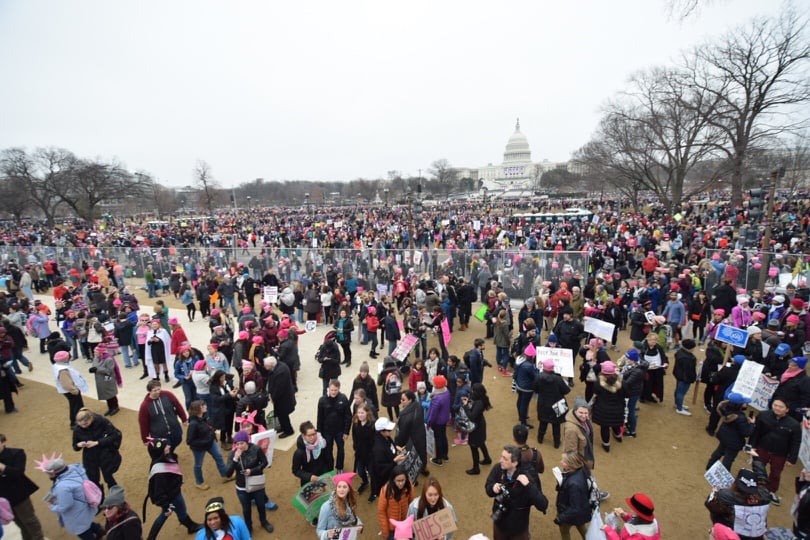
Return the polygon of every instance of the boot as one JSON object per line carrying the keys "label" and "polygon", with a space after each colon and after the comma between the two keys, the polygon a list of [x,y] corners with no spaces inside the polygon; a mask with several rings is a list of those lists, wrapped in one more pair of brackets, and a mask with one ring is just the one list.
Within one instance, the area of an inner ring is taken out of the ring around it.
{"label": "boot", "polygon": [[199,530],[203,528],[202,524],[194,522],[188,515],[184,520],[181,520],[181,524],[185,526],[187,530],[188,534],[195,534]]}
{"label": "boot", "polygon": [[164,524],[155,521],[150,529],[146,540],[156,540],[159,532]]}

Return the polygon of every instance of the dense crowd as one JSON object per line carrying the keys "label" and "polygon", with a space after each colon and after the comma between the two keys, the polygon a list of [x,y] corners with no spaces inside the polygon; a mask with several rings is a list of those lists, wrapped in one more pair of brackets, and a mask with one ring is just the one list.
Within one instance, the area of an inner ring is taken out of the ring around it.
{"label": "dense crowd", "polygon": [[[463,204],[427,211],[417,221],[407,208],[337,209],[302,217],[300,209],[244,212],[193,222],[152,225],[110,220],[90,229],[71,226],[50,230],[37,225],[3,233],[6,291],[0,294],[1,393],[7,414],[17,412],[14,400],[22,367],[34,368],[24,353],[33,339],[50,359],[57,391],[65,396],[74,449],[82,451],[82,465],[53,456],[39,465],[54,480],[49,503],[69,532],[85,539],[102,535],[93,507],[103,508],[108,538],[140,538],[142,527],[113,477],[121,464],[120,432],[109,419],[119,412],[120,354],[124,369],[141,369],[149,388],[138,413],[141,438],[152,459],[148,498],[161,509],[146,537],[155,539],[171,512],[199,538],[252,535],[254,507],[261,527],[273,532],[266,512],[278,507],[267,495],[265,453],[254,437],[272,428],[280,438],[297,437],[291,470],[303,486],[320,485],[332,470],[334,490],[316,517],[319,538],[332,538],[339,529],[362,526],[356,511],[360,493],[378,506],[379,529],[385,538],[411,538],[414,521],[453,507],[428,467],[442,467],[452,445],[470,447],[471,476],[497,461],[486,475],[486,494],[493,499],[493,538],[526,538],[531,506],[545,513],[550,504],[537,479],[545,469],[540,452],[528,442],[530,432],[543,445],[550,426],[552,445],[562,450],[554,521],[564,539],[575,529],[583,536],[599,515],[594,509],[610,495],[598,488],[591,473],[599,448],[610,453],[612,442],[639,436],[638,406],[658,406],[672,396],[675,414],[692,415],[683,399],[693,383],[703,382],[708,434],[719,440],[706,469],[719,462],[728,470],[743,449],[753,457],[752,469],[740,469],[731,486],[717,489],[705,504],[719,533],[759,539],[765,532],[768,507],[778,504],[782,469],[797,462],[802,423],[810,406],[810,379],[806,376],[808,309],[808,208],[795,200],[778,203],[766,288],[755,288],[763,255],[745,249],[733,225],[746,211],[708,202],[685,205],[675,218],[655,206],[644,216],[621,213],[610,203],[600,206],[591,222],[536,223],[503,209],[488,214]],[[210,453],[223,480],[233,480],[243,516],[227,516],[222,499],[209,500],[203,525],[191,520],[177,478],[177,447],[184,442],[192,449],[196,489],[208,490],[201,465]],[[516,401],[514,441],[491,455],[487,443],[486,412],[493,406],[484,383],[487,344],[495,348],[493,369],[512,380]],[[300,368],[298,338],[308,323],[330,327],[316,356],[323,393],[308,422],[292,427]],[[661,538],[651,499],[638,492],[603,525],[607,538]],[[29,498],[36,486],[17,491],[3,477],[0,486],[26,539],[43,537]],[[757,363],[770,391],[755,417],[746,415],[753,397],[734,388],[747,363]],[[188,322],[203,317],[211,330],[208,343],[191,343],[178,317],[170,317],[163,296],[172,295],[185,306]],[[473,315],[485,323],[486,331],[460,359],[446,345],[452,332],[467,332]],[[108,402],[104,416],[83,408],[90,385],[71,362],[87,361],[99,399]],[[807,536],[808,485],[802,472],[794,533]],[[547,349],[567,350],[576,375],[563,377]],[[136,275],[156,304],[146,309],[130,291]],[[19,467],[19,450],[7,449],[1,436],[0,467]],[[743,331],[746,343],[734,347],[717,334],[725,326]],[[342,390],[339,378],[359,357],[359,367],[350,387]],[[613,334],[599,336],[584,329],[591,319],[609,325]],[[365,358],[384,357],[382,373],[373,378]],[[735,518],[741,510],[761,516],[756,528]],[[48,291],[54,296],[54,311],[33,296]],[[664,392],[668,371],[676,381],[670,394]],[[345,442],[351,438],[354,457],[348,464]],[[165,383],[181,390],[182,400],[162,387]],[[627,333],[631,347],[619,350],[622,333]],[[102,493],[94,507],[90,483]]]}

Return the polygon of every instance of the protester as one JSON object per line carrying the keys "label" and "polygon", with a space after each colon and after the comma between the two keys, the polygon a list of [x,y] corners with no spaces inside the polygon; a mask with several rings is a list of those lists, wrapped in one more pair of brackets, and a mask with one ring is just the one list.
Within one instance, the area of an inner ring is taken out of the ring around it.
{"label": "protester", "polygon": [[54,363],[52,367],[57,391],[66,397],[69,405],[69,420],[71,429],[75,426],[75,419],[79,411],[84,405],[82,397],[82,392],[86,392],[90,389],[82,376],[76,369],[69,365],[70,358],[70,354],[65,351],[59,351],[54,356]]}
{"label": "protester", "polygon": [[255,502],[260,524],[265,531],[272,533],[274,529],[273,525],[266,519],[266,509],[267,497],[265,491],[265,479],[264,470],[267,466],[267,459],[263,451],[256,445],[250,442],[250,437],[245,431],[239,431],[234,437],[234,448],[228,456],[229,460],[225,475],[229,477],[236,473],[236,494],[242,506],[243,517],[249,533],[253,535],[252,522],[252,507]]}
{"label": "protester", "polygon": [[189,420],[186,441],[194,457],[194,475],[197,489],[206,490],[210,487],[205,483],[202,471],[203,461],[206,453],[211,455],[221,476],[228,482],[227,469],[216,441],[214,427],[209,423],[207,413],[208,408],[206,402],[202,400],[194,400],[189,408]]}
{"label": "protester", "polygon": [[7,499],[14,517],[14,522],[20,529],[23,540],[44,540],[42,526],[36,514],[30,496],[40,488],[25,474],[26,462],[26,455],[23,449],[7,447],[7,439],[4,434],[0,434],[0,497]]}
{"label": "protester", "polygon": [[770,410],[760,412],[756,418],[754,428],[749,440],[751,446],[756,449],[759,459],[765,465],[770,465],[770,470],[768,478],[768,489],[771,501],[775,505],[781,504],[781,500],[776,493],[779,489],[782,471],[786,464],[790,466],[797,462],[802,435],[801,426],[794,418],[789,415],[787,405],[781,399],[774,399],[771,403]]}
{"label": "protester", "polygon": [[82,408],[76,415],[76,425],[73,431],[73,439],[72,446],[75,451],[82,451],[82,464],[89,479],[95,483],[103,491],[101,480],[102,475],[108,488],[118,485],[113,475],[119,470],[122,461],[122,457],[119,451],[122,441],[122,432],[115,427],[110,421],[86,408]]}
{"label": "protester", "polygon": [[332,455],[329,451],[325,451],[326,443],[324,438],[310,421],[304,421],[299,427],[300,435],[296,442],[296,449],[293,455],[292,464],[292,474],[299,478],[301,487],[309,482],[317,481],[319,477],[332,469],[334,464]]}
{"label": "protester", "polygon": [[390,436],[397,425],[388,418],[382,417],[374,422],[375,434],[372,450],[372,458],[370,466],[371,478],[371,493],[368,499],[369,504],[374,502],[385,484],[390,480],[396,466],[403,462],[407,456],[406,452],[399,450]]}
{"label": "protester", "polygon": [[623,525],[620,533],[608,524],[603,529],[608,540],[660,540],[661,536],[659,525],[654,515],[654,505],[652,500],[643,493],[637,493],[625,500],[633,513],[629,513],[618,507],[613,510],[614,515],[620,519]]}
{"label": "protester", "polygon": [[403,466],[397,465],[392,470],[390,479],[384,484],[379,493],[377,512],[382,538],[386,540],[394,540],[394,531],[389,520],[403,521],[408,514],[409,506],[415,497],[415,490]]}
{"label": "protester", "polygon": [[[475,424],[475,428],[468,433],[468,443],[471,451],[473,466],[465,471],[468,475],[476,475],[480,474],[480,465],[487,465],[492,463],[486,444],[487,434],[487,426],[484,412],[490,410],[492,406],[484,385],[480,383],[476,383],[472,387],[469,397],[462,397],[461,402],[470,421]],[[483,459],[480,459],[479,450],[483,455]]]}
{"label": "protester", "polygon": [[590,503],[590,490],[588,484],[590,473],[581,455],[574,451],[563,452],[560,464],[560,469],[562,473],[562,480],[558,488],[558,493],[556,503],[557,515],[554,519],[554,523],[559,526],[560,538],[570,540],[572,528],[576,528],[584,540],[590,522],[593,510]]}
{"label": "protester", "polygon": [[182,441],[182,428],[180,423],[186,423],[188,419],[185,410],[173,393],[162,390],[161,381],[154,379],[147,383],[147,394],[140,405],[138,417],[141,439],[145,445],[149,445],[149,438],[157,439],[159,438],[169,440],[170,450],[174,451]]}
{"label": "protester", "polygon": [[569,387],[559,374],[555,373],[554,361],[546,358],[542,363],[542,371],[534,381],[534,391],[537,395],[537,414],[539,425],[537,436],[537,442],[542,444],[549,425],[551,425],[554,448],[559,448],[561,444],[561,426],[568,411],[568,404],[565,397],[570,391]]}
{"label": "protester", "polygon": [[108,540],[134,540],[142,538],[142,524],[141,520],[137,514],[126,501],[124,488],[119,485],[111,486],[109,493],[99,507],[104,514],[105,522],[104,532]]}
{"label": "protester", "polygon": [[85,495],[83,487],[83,481],[88,479],[84,469],[80,464],[67,465],[61,457],[54,454],[50,457],[43,456],[43,460],[37,462],[38,468],[47,474],[53,484],[45,499],[50,509],[58,515],[60,525],[69,533],[77,536],[82,540],[90,540],[102,537],[104,533],[103,528],[95,522],[96,508],[90,504]]}
{"label": "protester", "polygon": [[222,496],[209,499],[205,507],[205,519],[204,527],[197,531],[195,540],[217,540],[221,538],[232,540],[251,540],[251,534],[246,525],[244,519],[240,516],[227,514]]}
{"label": "protester", "polygon": [[317,533],[320,540],[330,540],[339,534],[339,530],[350,527],[360,527],[361,534],[363,523],[357,515],[357,494],[352,485],[352,479],[355,475],[354,471],[336,475],[332,477],[335,488],[330,495],[328,500],[321,506],[317,523]]}
{"label": "protester", "polygon": [[[453,505],[444,498],[441,485],[438,479],[430,476],[423,484],[421,494],[410,503],[408,510],[408,516],[412,516],[414,521],[427,517],[437,512],[447,509],[450,511],[453,520],[457,525],[458,521]],[[451,532],[436,538],[439,540],[449,540],[453,537],[453,533]]]}
{"label": "protester", "polygon": [[331,455],[334,443],[337,448],[334,464],[339,473],[343,472],[345,456],[345,441],[350,434],[352,413],[349,400],[340,390],[340,380],[334,379],[329,382],[327,394],[319,399],[317,407],[317,430],[323,436],[325,443],[325,451]]}

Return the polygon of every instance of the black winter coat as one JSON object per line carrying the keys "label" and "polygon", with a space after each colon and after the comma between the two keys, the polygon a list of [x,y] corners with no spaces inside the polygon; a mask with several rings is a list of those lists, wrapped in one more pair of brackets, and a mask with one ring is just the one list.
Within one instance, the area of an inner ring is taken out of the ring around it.
{"label": "black winter coat", "polygon": [[320,433],[337,435],[342,434],[349,435],[351,427],[351,404],[347,397],[339,391],[336,397],[323,396],[319,399],[317,409],[317,428]]}
{"label": "black winter coat", "polygon": [[278,360],[286,365],[290,371],[299,371],[301,367],[299,352],[297,342],[295,338],[288,338],[279,344],[277,351]]}
{"label": "black winter coat", "polygon": [[213,426],[209,424],[207,417],[194,416],[190,415],[186,437],[186,441],[189,447],[194,450],[208,450],[215,439],[215,434]]}
{"label": "black winter coat", "polygon": [[696,381],[696,374],[697,360],[694,354],[684,349],[680,349],[675,355],[673,372],[673,375],[677,381],[691,384]]}
{"label": "black winter coat", "polygon": [[140,540],[142,537],[142,523],[136,512],[129,507],[126,512],[113,522],[107,521],[105,527],[107,540]]}
{"label": "black winter coat", "polygon": [[801,421],[803,416],[802,408],[810,407],[810,379],[804,371],[793,377],[780,384],[775,391],[772,399],[779,399],[786,403],[789,409],[789,414],[796,420]]}
{"label": "black winter coat", "polygon": [[468,436],[468,445],[481,447],[486,443],[487,435],[487,427],[483,401],[470,399],[464,407],[469,419],[475,423],[475,428]]}
{"label": "black winter coat", "polygon": [[754,425],[748,421],[743,411],[736,407],[726,400],[721,402],[718,406],[717,410],[721,417],[721,425],[716,434],[716,436],[722,446],[728,449],[740,451],[746,443],[746,439],[751,435]]}
{"label": "black winter coat", "polygon": [[640,396],[643,390],[644,379],[648,365],[647,361],[641,360],[633,367],[625,367],[622,373],[622,381],[624,396],[628,398]]}
{"label": "black winter coat", "polygon": [[230,477],[234,471],[237,473],[236,480],[237,487],[245,488],[245,476],[244,471],[250,469],[249,476],[258,476],[264,474],[264,470],[268,464],[266,455],[262,449],[253,443],[249,443],[247,448],[236,461],[234,460],[235,450],[231,451],[228,457],[228,469],[225,476]]}
{"label": "black winter coat", "polygon": [[364,379],[358,376],[353,380],[352,389],[352,397],[356,389],[362,389],[366,392],[366,397],[374,406],[376,414],[379,409],[379,400],[377,394],[377,390],[375,380],[370,376],[368,376]]}
{"label": "black winter coat", "polygon": [[276,366],[272,371],[268,372],[266,386],[268,393],[272,399],[274,412],[276,415],[281,414],[290,414],[294,411],[297,404],[290,371],[287,365],[278,361]]}
{"label": "black winter coat", "polygon": [[[119,450],[122,440],[122,432],[115,427],[110,421],[101,415],[95,413],[88,428],[83,428],[77,424],[73,431],[73,449],[77,451],[82,450],[82,463],[86,469],[94,468],[111,473],[115,473],[121,464],[122,458]],[[79,448],[78,442],[98,441],[99,445],[92,448]]]}
{"label": "black winter coat", "polygon": [[560,375],[552,372],[548,372],[542,371],[535,380],[534,390],[537,394],[537,414],[539,422],[548,422],[554,424],[562,424],[565,420],[565,413],[558,417],[552,408],[552,405],[557,402],[570,392],[570,388]]}
{"label": "black winter coat", "polygon": [[624,394],[622,391],[622,381],[612,376],[608,379],[605,375],[600,374],[593,385],[593,390],[595,397],[592,413],[593,422],[601,426],[621,426],[624,422],[624,411],[625,407]]}
{"label": "black winter coat", "polygon": [[723,358],[723,351],[718,348],[714,343],[710,343],[706,350],[705,359],[702,365],[700,376],[700,381],[705,384],[709,384],[709,378],[711,374],[718,371],[718,367],[721,365]]}
{"label": "black winter coat", "polygon": [[[539,485],[532,481],[532,474],[518,469],[515,474],[526,474],[530,481],[525,487],[515,479],[508,480],[505,473],[499,464],[495,464],[490,471],[485,483],[485,491],[489,497],[497,496],[493,490],[494,485],[498,483],[506,486],[510,493],[509,501],[502,518],[496,522],[499,530],[507,537],[516,537],[528,530],[532,505],[544,514],[548,507],[548,500],[541,490]],[[493,511],[496,504],[493,500]]]}
{"label": "black winter coat", "polygon": [[7,447],[0,452],[0,463],[5,464],[5,471],[0,477],[0,497],[6,498],[12,507],[22,502],[39,489],[38,486],[25,475],[25,471],[27,458],[24,450]]}
{"label": "black winter coat", "polygon": [[796,463],[802,437],[801,424],[788,414],[778,419],[772,410],[760,412],[757,416],[753,431],[748,442],[755,448],[762,448],[774,455],[785,455],[789,463]]}
{"label": "black winter coat", "polygon": [[355,454],[358,460],[361,460],[366,466],[370,468],[372,459],[372,452],[376,433],[373,421],[367,421],[365,425],[355,422],[352,423],[352,441]]}
{"label": "black winter coat", "polygon": [[212,423],[216,429],[225,430],[230,430],[230,427],[233,423],[237,400],[229,394],[230,386],[223,387],[218,385],[211,385],[210,394],[212,402],[212,416],[211,414]]}
{"label": "black winter coat", "polygon": [[321,365],[318,376],[322,379],[330,380],[339,378],[342,373],[340,363],[341,359],[339,347],[334,340],[330,340],[326,344],[322,344],[323,350],[322,358],[320,359]]}
{"label": "black winter coat", "polygon": [[590,505],[587,479],[591,474],[583,467],[573,471],[564,473],[562,483],[559,487],[556,504],[557,512],[557,521],[563,524],[580,525],[588,523],[592,516],[592,509]]}
{"label": "black winter coat", "polygon": [[373,441],[372,452],[372,456],[370,464],[371,478],[371,490],[372,494],[379,494],[380,490],[389,480],[393,469],[395,465],[394,458],[397,454],[397,450],[392,439],[383,436],[380,432],[375,432]]}
{"label": "black winter coat", "polygon": [[312,475],[320,476],[331,470],[334,466],[332,453],[325,448],[321,450],[319,456],[308,461],[306,447],[302,436],[299,435],[296,442],[296,449],[293,456],[292,463],[292,473],[299,478],[301,487],[309,482]]}
{"label": "black winter coat", "polygon": [[408,442],[412,442],[415,450],[422,460],[423,464],[427,464],[426,433],[424,418],[424,410],[419,400],[415,400],[401,409],[397,422],[398,428],[398,432],[395,441],[398,446],[406,446]]}

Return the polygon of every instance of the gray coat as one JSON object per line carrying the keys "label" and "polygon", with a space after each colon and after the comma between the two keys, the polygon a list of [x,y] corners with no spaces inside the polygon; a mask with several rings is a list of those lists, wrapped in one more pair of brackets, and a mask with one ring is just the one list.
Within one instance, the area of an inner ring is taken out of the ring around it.
{"label": "gray coat", "polygon": [[92,365],[95,370],[94,376],[99,400],[107,400],[117,396],[118,390],[115,372],[115,361],[113,357],[109,357],[102,359],[94,358]]}

